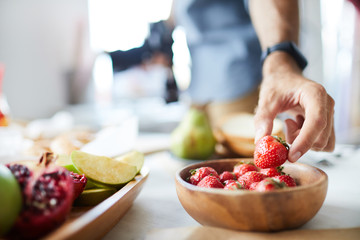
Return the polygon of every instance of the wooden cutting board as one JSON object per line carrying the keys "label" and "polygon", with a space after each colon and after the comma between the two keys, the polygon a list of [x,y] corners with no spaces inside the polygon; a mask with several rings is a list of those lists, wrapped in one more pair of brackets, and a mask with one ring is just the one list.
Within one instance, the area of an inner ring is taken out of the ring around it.
{"label": "wooden cutting board", "polygon": [[44,239],[57,239],[68,240],[72,239],[76,240],[83,239],[99,239],[112,229],[116,224],[125,214],[130,207],[137,196],[140,192],[149,174],[149,169],[143,167],[140,173],[130,182],[114,194],[94,207],[73,207],[72,211],[67,221],[56,230],[45,237]]}

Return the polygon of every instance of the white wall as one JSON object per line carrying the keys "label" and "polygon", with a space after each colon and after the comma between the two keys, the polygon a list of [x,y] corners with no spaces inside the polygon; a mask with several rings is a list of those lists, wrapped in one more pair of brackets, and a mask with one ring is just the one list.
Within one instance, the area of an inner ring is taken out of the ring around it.
{"label": "white wall", "polygon": [[308,61],[308,65],[304,71],[304,75],[312,80],[323,83],[324,79],[323,72],[323,45],[321,32],[322,28],[321,23],[321,14],[320,1],[304,0],[299,2],[300,6],[300,46],[303,53],[306,57]]}
{"label": "white wall", "polygon": [[29,119],[41,117],[48,117],[66,105],[68,101],[68,85],[66,75],[81,63],[84,52],[88,45],[88,17],[87,0],[30,0],[19,0],[5,1],[1,0],[0,5],[0,62],[4,63],[6,68],[3,88],[14,118]]}

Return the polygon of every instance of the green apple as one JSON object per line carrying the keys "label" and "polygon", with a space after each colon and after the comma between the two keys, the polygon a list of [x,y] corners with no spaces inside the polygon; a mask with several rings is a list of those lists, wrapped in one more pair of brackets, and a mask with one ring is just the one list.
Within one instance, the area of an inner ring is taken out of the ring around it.
{"label": "green apple", "polygon": [[[56,161],[55,162],[56,165],[61,166],[65,168],[69,171],[71,171],[75,173],[79,173],[78,171],[73,164],[69,156],[67,155],[58,155],[58,157]],[[98,188],[104,187],[103,186],[93,182],[92,180],[88,179],[88,180],[86,184],[85,189],[89,189]]]}
{"label": "green apple", "polygon": [[22,199],[21,190],[19,185],[16,179],[10,170],[4,165],[0,164],[0,237],[7,233],[10,229],[14,223],[20,212],[22,207]]}
{"label": "green apple", "polygon": [[137,172],[137,168],[132,165],[118,161],[112,158],[104,156],[99,156],[80,151],[72,151],[71,158],[72,162],[76,168],[81,174],[85,174],[87,178],[95,181],[101,184],[111,185],[115,187],[119,187],[126,183],[130,181],[136,176]]}
{"label": "green apple", "polygon": [[126,163],[131,165],[136,166],[137,170],[137,174],[140,172],[142,167],[144,163],[144,154],[137,151],[132,151],[125,154],[115,158],[115,160]]}
{"label": "green apple", "polygon": [[104,200],[109,197],[116,192],[116,189],[114,188],[101,188],[97,189],[92,189],[84,190],[80,195],[74,202],[74,205],[77,206],[92,206],[96,205]]}
{"label": "green apple", "polygon": [[56,165],[61,166],[67,169],[68,171],[72,171],[73,172],[78,173],[77,170],[73,164],[69,156],[67,155],[58,155],[58,157],[55,162]]}

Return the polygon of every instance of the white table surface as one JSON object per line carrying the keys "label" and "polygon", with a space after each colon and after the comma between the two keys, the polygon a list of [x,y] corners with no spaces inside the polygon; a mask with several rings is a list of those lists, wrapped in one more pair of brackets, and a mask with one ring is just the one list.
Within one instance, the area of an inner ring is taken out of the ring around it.
{"label": "white table surface", "polygon": [[[145,165],[150,169],[150,174],[141,192],[127,213],[103,239],[144,239],[151,230],[173,228],[201,226],[183,209],[177,197],[174,178],[177,170],[192,162],[173,158],[170,153],[166,151],[152,154],[146,157]],[[360,149],[353,146],[341,146],[337,145],[334,153],[322,153],[310,152],[298,161],[313,165],[321,169],[327,173],[329,178],[328,192],[324,203],[322,207],[315,217],[303,226],[302,229],[323,229],[360,227],[360,183],[359,179],[360,163]],[[327,160],[321,164],[316,164],[323,159]]]}

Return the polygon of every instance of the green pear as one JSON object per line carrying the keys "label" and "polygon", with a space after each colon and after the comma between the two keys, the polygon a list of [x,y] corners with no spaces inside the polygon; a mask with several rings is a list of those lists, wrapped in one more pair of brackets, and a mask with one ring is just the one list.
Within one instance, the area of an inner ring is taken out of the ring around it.
{"label": "green pear", "polygon": [[196,108],[192,107],[186,114],[182,121],[172,133],[171,136],[171,145],[170,147],[173,154],[178,157],[186,159],[194,159],[203,160],[207,159],[214,153],[215,147],[216,142],[213,134],[212,129],[206,114],[203,110]]}

